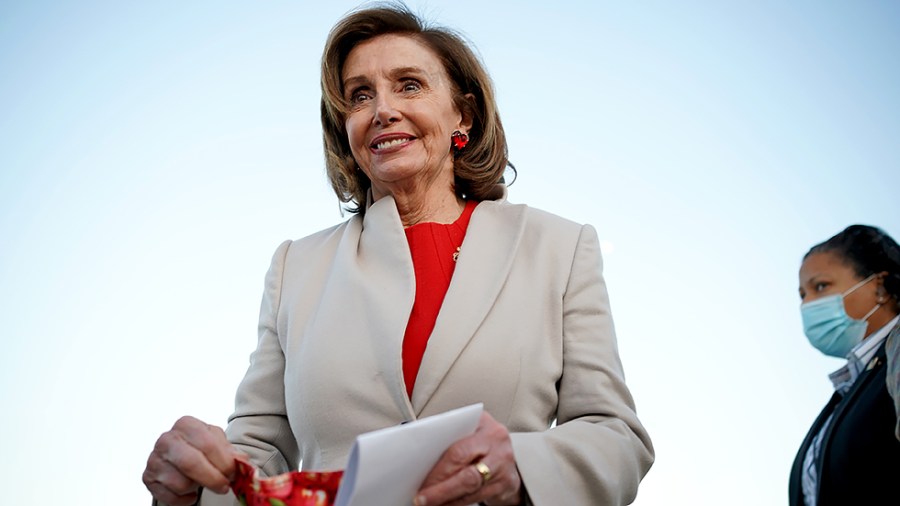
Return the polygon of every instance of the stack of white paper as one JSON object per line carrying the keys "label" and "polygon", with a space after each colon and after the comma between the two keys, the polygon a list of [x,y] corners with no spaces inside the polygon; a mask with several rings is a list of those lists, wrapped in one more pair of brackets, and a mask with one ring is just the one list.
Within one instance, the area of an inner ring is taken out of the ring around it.
{"label": "stack of white paper", "polygon": [[371,432],[357,436],[335,502],[335,506],[394,506],[411,505],[414,496],[430,471],[448,447],[460,439],[473,433],[481,416],[483,405],[479,403],[397,426]]}

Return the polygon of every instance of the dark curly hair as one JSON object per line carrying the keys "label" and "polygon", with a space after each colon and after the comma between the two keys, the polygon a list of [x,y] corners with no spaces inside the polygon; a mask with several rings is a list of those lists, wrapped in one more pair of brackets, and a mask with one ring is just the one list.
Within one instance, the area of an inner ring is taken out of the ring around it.
{"label": "dark curly hair", "polygon": [[871,226],[855,224],[847,227],[842,231],[825,241],[812,247],[804,256],[804,260],[812,254],[827,252],[835,254],[851,267],[860,278],[866,278],[876,273],[888,272],[883,281],[884,290],[892,297],[895,312],[900,313],[900,247],[896,241],[879,228]]}
{"label": "dark curly hair", "polygon": [[503,191],[498,185],[504,182],[503,176],[507,167],[516,170],[508,161],[506,138],[499,114],[491,80],[482,63],[462,37],[452,30],[430,25],[413,13],[401,2],[377,4],[352,11],[335,25],[328,37],[322,58],[321,79],[321,115],[327,174],[337,196],[350,212],[365,213],[367,193],[372,183],[358,167],[350,149],[345,123],[349,103],[345,100],[341,75],[346,58],[356,45],[381,35],[396,34],[409,36],[429,47],[440,59],[453,85],[454,102],[458,109],[472,115],[473,123],[466,148],[454,157],[454,189],[457,194],[476,201],[495,198]]}

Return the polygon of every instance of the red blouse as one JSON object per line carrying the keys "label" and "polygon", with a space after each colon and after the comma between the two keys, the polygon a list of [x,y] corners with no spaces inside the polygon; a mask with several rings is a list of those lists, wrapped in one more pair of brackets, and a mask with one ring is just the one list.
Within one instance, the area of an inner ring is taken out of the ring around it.
{"label": "red blouse", "polygon": [[450,224],[443,224],[427,222],[414,225],[405,229],[414,267],[416,286],[414,303],[403,341],[402,358],[403,370],[407,393],[411,397],[416,378],[429,337],[433,330],[438,314],[447,291],[453,274],[460,245],[462,244],[471,215],[477,203],[473,201],[467,201],[463,212],[455,222]]}

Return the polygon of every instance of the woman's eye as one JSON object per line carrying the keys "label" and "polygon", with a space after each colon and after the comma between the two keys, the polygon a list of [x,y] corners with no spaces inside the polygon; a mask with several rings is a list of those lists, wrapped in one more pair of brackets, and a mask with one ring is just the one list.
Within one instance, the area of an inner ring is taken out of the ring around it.
{"label": "woman's eye", "polygon": [[350,102],[353,104],[358,104],[365,101],[370,99],[371,97],[368,92],[369,91],[363,90],[353,92],[351,95]]}
{"label": "woman's eye", "polygon": [[822,292],[828,286],[827,283],[823,282],[819,282],[814,285],[815,291],[818,292]]}
{"label": "woman's eye", "polygon": [[413,81],[405,81],[402,88],[404,92],[413,92],[421,90],[421,85],[417,82]]}

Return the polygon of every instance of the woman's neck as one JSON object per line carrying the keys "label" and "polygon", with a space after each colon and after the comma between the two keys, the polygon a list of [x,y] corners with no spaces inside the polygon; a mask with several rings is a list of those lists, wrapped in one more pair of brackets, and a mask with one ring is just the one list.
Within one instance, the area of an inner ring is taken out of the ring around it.
{"label": "woman's neck", "polygon": [[882,328],[893,320],[898,315],[894,309],[895,300],[891,298],[874,312],[867,321],[868,323],[867,330],[865,338],[867,338],[872,334]]}
{"label": "woman's neck", "polygon": [[451,191],[436,195],[406,194],[401,193],[393,195],[404,228],[423,222],[431,222],[449,224],[457,220],[465,205],[464,201]]}
{"label": "woman's neck", "polygon": [[448,224],[454,222],[460,216],[465,205],[464,200],[456,195],[453,190],[452,183],[434,184],[412,188],[396,187],[382,191],[373,188],[373,197],[375,201],[387,195],[391,195],[394,200],[404,228],[423,222],[431,222]]}

